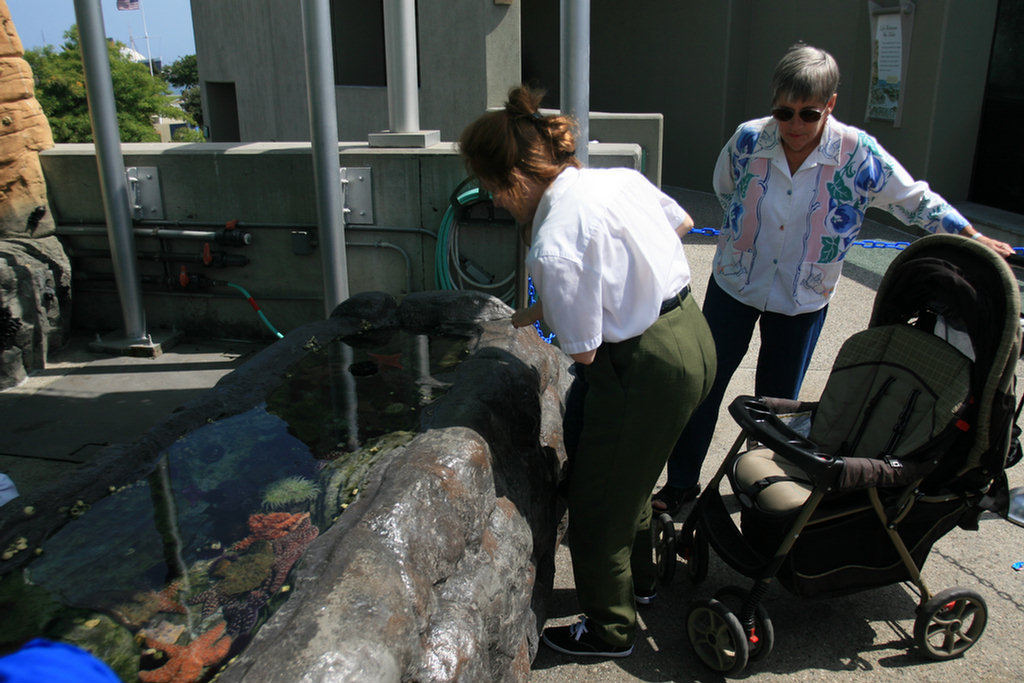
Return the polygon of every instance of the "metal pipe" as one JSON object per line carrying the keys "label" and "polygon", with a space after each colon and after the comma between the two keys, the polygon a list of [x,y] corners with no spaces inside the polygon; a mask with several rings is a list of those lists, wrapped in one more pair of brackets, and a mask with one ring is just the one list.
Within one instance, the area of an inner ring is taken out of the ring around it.
{"label": "metal pipe", "polygon": [[349,297],[348,279],[344,232],[344,192],[339,165],[339,150],[329,0],[302,0],[306,74],[308,85],[308,98],[320,244],[323,269],[325,317],[329,316],[336,306]]}
{"label": "metal pipe", "polygon": [[[135,220],[135,226],[154,226],[154,228],[138,227],[134,229],[134,235],[148,237],[216,240],[221,231],[179,231],[169,228],[155,228],[162,225],[169,226],[215,227],[223,224],[204,221],[173,221]],[[437,239],[436,232],[424,228],[389,226],[345,225],[346,232],[355,231],[376,232],[413,233],[424,234]],[[106,234],[106,227],[100,224],[83,223],[70,225],[66,224],[57,225],[55,229],[58,235],[93,235]],[[234,230],[251,229],[316,229],[318,225],[298,223],[284,224],[278,223],[238,222]],[[251,236],[245,233],[250,239],[244,244],[251,244]]]}
{"label": "metal pipe", "polygon": [[560,56],[561,108],[563,114],[573,116],[577,123],[575,156],[586,167],[589,162],[590,59],[590,0],[560,0],[561,48]]}
{"label": "metal pipe", "polygon": [[74,5],[80,39],[91,123],[94,136],[101,193],[107,222],[109,242],[125,328],[126,341],[132,342],[148,340],[139,282],[134,253],[134,239],[124,162],[121,154],[119,133],[104,24],[99,0],[75,0]]}
{"label": "metal pipe", "polygon": [[414,132],[420,130],[418,98],[418,74],[415,0],[383,0],[387,87],[390,131],[394,133]]}
{"label": "metal pipe", "polygon": [[406,264],[406,276],[407,286],[406,293],[412,293],[412,265],[410,256],[406,251],[397,245],[388,242],[380,241],[371,243],[365,243],[349,242],[346,246],[353,247],[364,247],[389,248],[397,251],[404,257]]}

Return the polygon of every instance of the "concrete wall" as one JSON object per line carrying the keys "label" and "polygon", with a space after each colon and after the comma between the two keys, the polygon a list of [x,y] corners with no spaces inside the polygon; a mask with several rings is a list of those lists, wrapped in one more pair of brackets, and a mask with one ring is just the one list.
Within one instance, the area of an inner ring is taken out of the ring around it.
{"label": "concrete wall", "polygon": [[[177,284],[182,265],[188,274],[240,286],[252,295],[271,324],[282,333],[324,316],[321,252],[301,249],[309,243],[292,233],[318,234],[310,143],[123,144],[124,166],[156,168],[164,220],[136,222],[136,227],[150,231],[158,227],[198,231],[223,229],[230,221],[252,236],[251,246],[226,246],[210,243],[210,250],[249,258],[248,266],[216,267],[199,262],[205,241],[137,236],[145,309],[148,331],[165,327],[221,336],[264,337],[272,334],[237,289],[225,284],[199,288]],[[453,191],[467,174],[453,143],[441,143],[425,150],[371,149],[364,143],[341,143],[338,154],[342,168],[370,168],[369,204],[359,204],[350,192],[348,207],[369,206],[373,219],[351,213],[346,231],[349,292],[383,291],[399,298],[411,291],[434,289],[437,236]],[[94,149],[90,144],[62,144],[40,155],[58,235],[72,259],[73,293],[72,319],[75,327],[105,331],[123,327],[122,314],[114,286]],[[515,229],[510,223],[500,227],[482,220],[459,231],[459,252],[498,277],[513,273],[517,266]],[[591,151],[594,166],[641,166],[639,145],[603,143]],[[160,261],[146,255],[170,252],[176,256]],[[84,228],[98,234],[79,234]]]}
{"label": "concrete wall", "polygon": [[[240,141],[300,141],[309,139],[309,118],[306,94],[305,53],[301,8],[298,2],[279,0],[190,0],[204,107],[211,106],[209,83],[233,83],[236,91]],[[454,140],[462,128],[489,106],[501,103],[508,88],[520,78],[519,33],[519,3],[501,4],[471,0],[447,0],[442,3],[419,3],[420,124],[423,129],[441,131],[443,140]],[[386,87],[340,84],[336,91],[340,139],[364,140],[369,133],[386,130],[389,124]],[[366,23],[368,31],[376,29],[374,3],[353,8],[338,0],[332,0],[333,23],[350,21]],[[381,60],[381,54],[346,53],[346,45],[335,45],[335,52],[353,60]],[[226,141],[216,125],[211,123],[211,141]]]}

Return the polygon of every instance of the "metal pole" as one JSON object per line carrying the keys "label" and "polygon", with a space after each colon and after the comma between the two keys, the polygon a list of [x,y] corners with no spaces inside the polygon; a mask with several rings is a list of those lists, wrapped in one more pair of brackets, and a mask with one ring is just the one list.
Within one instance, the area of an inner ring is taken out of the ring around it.
{"label": "metal pole", "polygon": [[329,316],[336,306],[349,297],[344,231],[344,196],[339,165],[339,150],[329,2],[325,0],[302,0],[305,43],[305,59],[310,117],[311,140],[316,192],[319,234],[323,270],[325,314]]}
{"label": "metal pole", "polygon": [[142,0],[139,0],[139,7],[141,14],[147,51],[147,59],[148,59],[150,75],[154,77],[154,72],[151,48],[146,19]]}
{"label": "metal pole", "polygon": [[588,144],[589,138],[590,80],[590,0],[560,0],[560,18],[562,39],[561,46],[560,72],[561,82],[561,113],[575,117],[577,124],[576,156],[585,167],[589,161]]}
{"label": "metal pole", "polygon": [[125,327],[127,341],[147,341],[139,277],[136,266],[134,238],[127,183],[121,149],[106,37],[99,0],[75,0],[74,4],[80,39],[91,123],[95,141],[101,193],[107,220],[107,230],[115,278],[117,284]]}
{"label": "metal pole", "polygon": [[419,131],[418,79],[415,0],[383,0],[389,120],[390,130],[393,134]]}

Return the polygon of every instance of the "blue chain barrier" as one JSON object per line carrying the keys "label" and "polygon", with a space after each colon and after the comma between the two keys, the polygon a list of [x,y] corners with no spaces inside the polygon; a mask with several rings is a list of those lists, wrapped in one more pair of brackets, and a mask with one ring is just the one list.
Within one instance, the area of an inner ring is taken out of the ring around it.
{"label": "blue chain barrier", "polygon": [[[897,241],[893,242],[882,240],[864,239],[855,241],[851,244],[867,249],[890,249],[903,250],[911,244],[907,241]],[[697,234],[709,236],[719,236],[722,230],[710,227],[695,228],[690,230],[690,234]],[[534,325],[541,339],[550,344],[555,337],[554,332],[545,335],[538,320]],[[528,277],[529,304],[536,303],[535,291],[532,279]],[[1024,257],[1024,247],[1013,247],[1014,252]]]}
{"label": "blue chain barrier", "polygon": [[[868,249],[878,248],[902,250],[909,246],[910,242],[906,241],[900,241],[892,242],[881,240],[864,239],[855,241],[851,244]],[[690,233],[712,236],[719,236],[722,230],[710,227],[692,228]],[[1013,247],[1013,250],[1018,254],[1024,255],[1024,247]]]}

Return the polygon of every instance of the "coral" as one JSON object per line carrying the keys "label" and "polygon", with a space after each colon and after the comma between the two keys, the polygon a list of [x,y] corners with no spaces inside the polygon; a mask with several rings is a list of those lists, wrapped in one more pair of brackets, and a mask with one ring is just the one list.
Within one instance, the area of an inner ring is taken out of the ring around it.
{"label": "coral", "polygon": [[315,500],[321,491],[315,482],[300,476],[292,476],[277,481],[268,486],[263,493],[263,507],[269,509],[280,510],[295,504],[309,503]]}
{"label": "coral", "polygon": [[268,542],[264,541],[253,545],[250,552],[235,559],[220,563],[215,569],[211,571],[211,575],[221,579],[218,585],[220,590],[227,595],[231,596],[250,591],[261,585],[270,573],[274,563],[274,554],[272,545]]}
{"label": "coral", "polygon": [[193,596],[190,601],[191,604],[202,604],[202,613],[204,617],[211,615],[219,608],[236,599],[241,595],[257,589],[267,584],[272,576],[275,559],[274,549],[270,541],[257,541],[251,548],[250,552],[240,556],[229,554],[223,555],[212,563],[209,576],[219,580],[209,588]]}
{"label": "coral", "polygon": [[222,622],[188,644],[183,646],[157,641],[150,638],[145,639],[148,647],[161,650],[167,654],[168,662],[158,669],[139,671],[138,676],[143,683],[194,683],[199,680],[205,667],[220,663],[228,654],[232,641],[231,637],[225,634],[226,622]]}
{"label": "coral", "polygon": [[260,540],[272,540],[284,536],[295,526],[300,523],[303,517],[309,517],[308,513],[298,513],[276,512],[274,513],[259,513],[251,515],[248,520],[250,535],[233,545],[232,550],[239,551]]}

